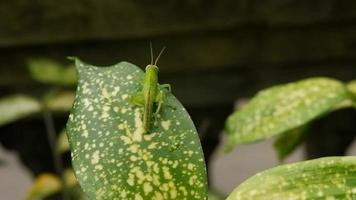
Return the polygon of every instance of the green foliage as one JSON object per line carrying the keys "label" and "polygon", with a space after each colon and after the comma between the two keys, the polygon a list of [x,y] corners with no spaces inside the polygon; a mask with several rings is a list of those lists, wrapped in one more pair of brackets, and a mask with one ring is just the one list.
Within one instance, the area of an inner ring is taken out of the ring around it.
{"label": "green foliage", "polygon": [[[58,112],[68,112],[73,103],[74,97],[74,92],[66,90],[52,89],[48,89],[48,91],[44,92],[43,96],[33,96],[21,94],[15,94],[0,98],[0,125],[4,125],[26,117],[29,117],[37,114],[45,109]],[[34,79],[43,83],[50,83],[56,85],[60,85],[64,86],[73,85],[76,83],[76,72],[74,67],[64,67],[53,61],[48,59],[34,59],[28,62],[30,63],[28,67]]]}
{"label": "green foliage", "polygon": [[299,127],[324,114],[330,111],[341,103],[351,98],[350,93],[342,82],[328,78],[312,78],[283,85],[275,86],[261,91],[246,105],[236,112],[229,116],[226,123],[226,130],[228,134],[228,144],[226,148],[228,150],[241,143],[247,143],[268,138]]}
{"label": "green foliage", "polygon": [[[57,175],[49,173],[44,173],[39,175],[35,180],[26,196],[26,200],[40,200],[61,192],[65,189],[71,199],[76,200],[85,200],[87,199],[81,190],[78,185],[72,169],[66,169],[63,174],[64,184],[62,181]],[[65,188],[63,187],[65,184]]]}
{"label": "green foliage", "polygon": [[19,95],[14,95],[5,97],[1,99],[0,100],[0,125],[2,125],[21,119],[33,114],[37,113],[42,110],[42,107],[40,102],[34,98],[24,95],[17,94]]}
{"label": "green foliage", "polygon": [[45,109],[48,109],[52,111],[63,112],[68,112],[71,107],[73,103],[74,97],[74,93],[67,91],[60,91],[55,93],[49,92],[44,99],[36,98],[31,96],[20,94],[16,94],[4,97],[0,99],[0,126],[28,117],[35,115],[41,112]]}
{"label": "green foliage", "polygon": [[42,58],[40,59],[32,59],[28,61],[28,68],[30,72],[33,79],[42,83],[58,85],[67,86],[73,86],[76,84],[77,76],[76,72],[75,67],[71,66],[64,66],[54,61],[49,59]]}
{"label": "green foliage", "polygon": [[110,67],[97,67],[86,64],[76,58],[76,64],[79,74],[79,82],[74,105],[67,126],[67,131],[72,153],[72,163],[78,180],[85,193],[92,199],[158,199],[207,199],[207,184],[204,160],[197,132],[187,112],[177,99],[169,92],[159,114],[154,121],[149,133],[143,134],[142,119],[143,108],[133,105],[130,101],[130,97],[142,89],[142,81],[144,74],[142,70],[130,63],[122,62]]}
{"label": "green foliage", "polygon": [[356,80],[352,80],[354,81],[350,81],[347,85],[348,89],[355,95],[356,95]]}
{"label": "green foliage", "polygon": [[356,183],[356,157],[328,157],[291,164],[279,166],[259,173],[245,181],[232,192],[226,200],[256,200],[289,199],[316,199],[351,200],[356,198],[356,191],[355,187]]}
{"label": "green foliage", "polygon": [[27,195],[26,200],[38,200],[42,199],[59,191],[61,187],[61,183],[60,179],[56,176],[52,174],[45,173],[40,175],[39,175],[34,182],[30,190]]}
{"label": "green foliage", "polygon": [[208,200],[221,200],[225,199],[222,194],[219,193],[214,190],[209,190],[208,193]]}
{"label": "green foliage", "polygon": [[65,129],[63,129],[59,134],[58,138],[57,139],[56,147],[56,151],[58,154],[62,154],[69,151],[70,149],[70,148],[67,135]]}
{"label": "green foliage", "polygon": [[291,130],[287,131],[283,134],[278,135],[274,143],[274,147],[277,152],[279,160],[281,161],[283,160],[291,153],[303,142],[308,130],[309,126],[310,125],[302,125],[302,126],[295,128]]}
{"label": "green foliage", "polygon": [[75,94],[73,93],[75,92],[71,91],[59,90],[61,91],[48,92],[43,99],[43,103],[48,110],[59,112],[68,112],[72,106],[74,99]]}

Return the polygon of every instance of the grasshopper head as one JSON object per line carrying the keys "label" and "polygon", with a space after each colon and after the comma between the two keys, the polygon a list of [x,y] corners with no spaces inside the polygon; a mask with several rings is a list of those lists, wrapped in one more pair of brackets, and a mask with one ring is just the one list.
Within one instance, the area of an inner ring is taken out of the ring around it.
{"label": "grasshopper head", "polygon": [[151,70],[159,71],[159,68],[157,66],[153,64],[148,64],[150,65],[147,65],[145,69],[146,71]]}

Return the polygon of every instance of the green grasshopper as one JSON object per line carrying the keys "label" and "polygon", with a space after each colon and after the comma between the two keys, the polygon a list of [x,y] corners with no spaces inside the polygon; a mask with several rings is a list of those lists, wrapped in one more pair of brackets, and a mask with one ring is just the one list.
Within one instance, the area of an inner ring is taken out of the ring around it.
{"label": "green grasshopper", "polygon": [[[145,71],[145,76],[143,82],[143,86],[142,90],[138,92],[138,93],[131,97],[131,102],[139,106],[143,106],[144,108],[143,116],[142,117],[144,133],[147,133],[150,129],[152,121],[152,117],[154,114],[155,118],[159,113],[164,102],[166,98],[166,94],[165,93],[164,88],[168,89],[168,91],[171,91],[171,88],[169,84],[158,84],[158,74],[159,68],[157,67],[157,63],[159,59],[165,48],[163,48],[153,63],[153,50],[151,44],[151,64],[147,65]],[[154,103],[157,106],[155,111],[153,114],[154,107]]]}

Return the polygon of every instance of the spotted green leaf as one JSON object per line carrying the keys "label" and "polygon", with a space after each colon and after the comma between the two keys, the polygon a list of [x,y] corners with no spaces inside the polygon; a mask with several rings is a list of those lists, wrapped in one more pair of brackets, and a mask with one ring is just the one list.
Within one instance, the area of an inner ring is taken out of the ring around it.
{"label": "spotted green leaf", "polygon": [[0,100],[0,125],[3,125],[26,117],[33,114],[40,112],[42,109],[41,103],[37,100],[36,99],[29,96],[18,94],[16,95],[8,96],[1,99]]}
{"label": "spotted green leaf", "polygon": [[[282,161],[297,149],[304,141],[308,134],[310,134],[308,130],[311,125],[310,123],[309,123],[293,129],[292,129],[278,135],[274,142],[274,148],[276,151],[278,155],[279,160]],[[354,103],[351,98],[343,101],[336,105],[331,111],[335,111],[341,109],[351,107],[355,104]]]}
{"label": "spotted green leaf", "polygon": [[280,166],[261,172],[250,178],[237,187],[229,196],[226,200],[293,200],[314,200],[318,199],[333,200],[352,200],[356,198],[356,157],[327,157],[318,159]]}
{"label": "spotted green leaf", "polygon": [[311,78],[283,85],[276,86],[263,90],[256,95],[249,103],[239,110],[230,115],[226,123],[226,131],[228,135],[228,141],[227,150],[231,149],[236,145],[242,143],[247,143],[268,138],[285,132],[303,125],[333,109],[338,104],[350,98],[350,94],[343,83],[334,79],[326,78]]}
{"label": "spotted green leaf", "polygon": [[204,160],[197,132],[187,112],[177,99],[167,91],[167,97],[157,118],[152,125],[150,133],[143,134],[142,119],[143,109],[130,103],[130,97],[142,89],[143,71],[134,65],[126,62],[121,62],[110,67],[98,67],[86,64],[76,58],[76,64],[79,74],[79,80],[74,105],[67,126],[67,132],[71,148],[73,166],[78,180],[85,193],[92,199],[98,200],[105,199],[133,199],[137,200],[148,199],[188,199],[207,199],[207,184]]}

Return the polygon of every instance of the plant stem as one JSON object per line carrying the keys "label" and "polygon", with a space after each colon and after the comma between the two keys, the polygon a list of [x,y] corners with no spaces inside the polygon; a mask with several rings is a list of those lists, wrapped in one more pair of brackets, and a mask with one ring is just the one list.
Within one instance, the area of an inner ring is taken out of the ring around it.
{"label": "plant stem", "polygon": [[60,175],[62,187],[61,195],[63,200],[70,200],[67,187],[66,182],[64,175],[64,171],[63,166],[60,155],[57,152],[57,145],[56,140],[57,142],[57,138],[53,117],[51,111],[45,108],[43,114],[44,121],[46,129],[48,140],[52,154],[55,170],[58,175]]}

